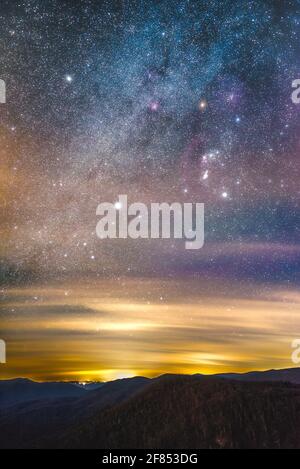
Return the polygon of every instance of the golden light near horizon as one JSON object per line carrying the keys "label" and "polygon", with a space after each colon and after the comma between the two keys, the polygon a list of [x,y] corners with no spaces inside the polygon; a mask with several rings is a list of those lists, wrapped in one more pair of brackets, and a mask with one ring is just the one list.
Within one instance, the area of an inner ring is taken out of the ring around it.
{"label": "golden light near horizon", "polygon": [[6,338],[8,350],[8,363],[2,369],[2,379],[22,376],[42,380],[76,380],[80,381],[99,380],[106,381],[123,377],[142,375],[150,377],[164,373],[217,373],[292,366],[290,345],[294,337],[299,312],[300,298],[298,291],[275,288],[266,300],[263,294],[248,298],[243,292],[233,289],[232,295],[214,297],[211,292],[199,293],[199,281],[189,281],[189,296],[183,295],[186,290],[187,281],[180,279],[164,282],[164,290],[169,300],[160,301],[159,280],[131,279],[125,281],[124,295],[113,282],[100,280],[87,288],[85,284],[76,282],[58,286],[8,289],[4,315],[1,320],[1,329]]}

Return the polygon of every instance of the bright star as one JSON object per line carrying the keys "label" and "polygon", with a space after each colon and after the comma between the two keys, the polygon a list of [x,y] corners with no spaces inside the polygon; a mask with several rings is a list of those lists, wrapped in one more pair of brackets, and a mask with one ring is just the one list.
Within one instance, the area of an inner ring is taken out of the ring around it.
{"label": "bright star", "polygon": [[205,100],[201,100],[199,103],[199,109],[201,110],[205,110],[207,107],[207,101]]}
{"label": "bright star", "polygon": [[202,178],[204,180],[208,179],[208,170],[206,170]]}

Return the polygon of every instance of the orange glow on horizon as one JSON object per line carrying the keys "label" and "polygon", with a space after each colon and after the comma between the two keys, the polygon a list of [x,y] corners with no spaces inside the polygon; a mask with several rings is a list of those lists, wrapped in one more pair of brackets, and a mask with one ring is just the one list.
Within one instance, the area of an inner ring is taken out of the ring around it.
{"label": "orange glow on horizon", "polygon": [[1,331],[7,343],[7,364],[1,367],[1,379],[24,377],[40,380],[52,380],[105,381],[139,375],[151,377],[165,373],[208,374],[292,367],[291,356],[291,343],[294,338],[299,311],[300,295],[297,291],[278,288],[269,294],[267,300],[262,294],[251,297],[233,289],[231,296],[221,295],[215,298],[211,292],[199,292],[199,283],[195,281],[187,295],[185,280],[168,281],[163,285],[166,300],[160,301],[159,280],[130,279],[126,281],[123,290],[116,284],[104,280],[87,287],[84,283],[72,283],[68,285],[11,289],[6,292],[5,314],[1,320]]}

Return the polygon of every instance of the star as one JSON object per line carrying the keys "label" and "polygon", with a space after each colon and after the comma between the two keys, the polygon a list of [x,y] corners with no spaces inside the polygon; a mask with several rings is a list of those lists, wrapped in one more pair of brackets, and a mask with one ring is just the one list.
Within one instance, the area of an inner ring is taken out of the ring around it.
{"label": "star", "polygon": [[157,101],[152,101],[149,106],[151,111],[155,112],[158,111],[158,110],[160,106],[159,102]]}
{"label": "star", "polygon": [[203,99],[203,101],[202,99],[199,103],[199,108],[202,112],[203,111],[206,109],[208,105],[207,101]]}
{"label": "star", "polygon": [[208,171],[207,169],[203,175],[202,179],[204,180],[208,179],[209,174]]}

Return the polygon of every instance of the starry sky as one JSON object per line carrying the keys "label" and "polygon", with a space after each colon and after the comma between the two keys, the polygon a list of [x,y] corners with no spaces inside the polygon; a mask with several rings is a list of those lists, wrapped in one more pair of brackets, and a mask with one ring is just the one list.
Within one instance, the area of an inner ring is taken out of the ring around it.
{"label": "starry sky", "polygon": [[[7,340],[8,362],[0,370],[4,377],[28,376],[37,379],[109,379],[137,374],[152,376],[164,372],[223,372],[291,366],[291,343],[300,333],[300,247],[299,243],[300,195],[300,107],[291,102],[292,81],[300,77],[300,4],[299,0],[207,1],[180,0],[158,1],[30,0],[2,1],[0,15],[0,78],[6,82],[6,104],[0,104],[0,279],[1,283],[0,338]],[[187,251],[182,240],[99,240],[96,235],[96,205],[117,200],[119,194],[128,194],[129,202],[205,202],[205,247],[198,251]]]}

